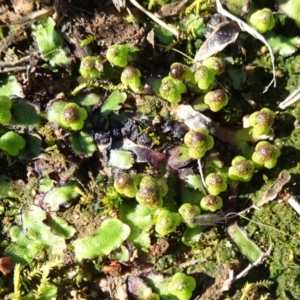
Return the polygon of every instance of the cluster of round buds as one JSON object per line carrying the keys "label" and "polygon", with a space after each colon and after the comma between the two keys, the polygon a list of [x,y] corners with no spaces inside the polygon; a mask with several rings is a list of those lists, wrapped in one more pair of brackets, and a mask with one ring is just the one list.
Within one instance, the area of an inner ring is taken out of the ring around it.
{"label": "cluster of round buds", "polygon": [[199,129],[192,130],[186,133],[184,137],[184,142],[188,148],[189,156],[194,159],[199,159],[203,157],[207,151],[211,149],[213,147],[214,143],[214,142],[213,138],[205,128],[197,128]]}

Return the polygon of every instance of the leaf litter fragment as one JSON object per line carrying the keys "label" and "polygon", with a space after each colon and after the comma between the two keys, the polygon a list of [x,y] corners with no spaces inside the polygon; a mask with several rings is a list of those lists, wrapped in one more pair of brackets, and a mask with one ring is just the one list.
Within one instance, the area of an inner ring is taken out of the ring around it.
{"label": "leaf litter fragment", "polygon": [[210,35],[203,44],[196,54],[194,60],[198,62],[203,60],[217,53],[222,51],[226,46],[235,42],[239,34],[240,30],[239,26],[233,22],[224,22],[217,27]]}
{"label": "leaf litter fragment", "polygon": [[124,138],[122,143],[121,148],[125,150],[132,151],[136,156],[136,162],[146,162],[153,166],[154,168],[158,169],[162,167],[166,166],[166,164],[167,160],[165,155],[159,152],[153,150],[145,146],[135,144],[135,143],[130,140],[126,138]]}

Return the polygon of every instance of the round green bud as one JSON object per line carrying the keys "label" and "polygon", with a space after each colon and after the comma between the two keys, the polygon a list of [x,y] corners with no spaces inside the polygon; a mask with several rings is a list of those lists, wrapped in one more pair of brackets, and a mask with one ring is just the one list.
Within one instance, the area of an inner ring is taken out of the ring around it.
{"label": "round green bud", "polygon": [[222,74],[225,70],[225,64],[224,60],[218,57],[209,57],[205,59],[204,59],[202,63],[202,65],[206,67],[212,71],[214,75],[218,75]]}
{"label": "round green bud", "polygon": [[175,231],[177,226],[180,224],[180,217],[178,213],[171,212],[167,209],[163,209],[158,212],[158,213],[155,219],[155,230],[159,235],[164,236],[169,234],[170,233]]}
{"label": "round green bud", "polygon": [[140,79],[141,75],[141,73],[138,69],[131,66],[127,66],[123,71],[121,74],[121,82],[125,85],[129,86],[132,90],[136,90],[140,87],[141,83]]}
{"label": "round green bud", "polygon": [[218,173],[211,173],[205,178],[205,182],[208,190],[211,195],[217,195],[226,190],[227,188],[227,184],[226,182],[227,180],[225,175]]}
{"label": "round green bud", "polygon": [[136,199],[139,203],[141,205],[146,207],[151,210],[154,210],[162,207],[163,201],[160,188],[158,184],[154,178],[150,176],[146,176],[141,179],[139,190],[136,195]]}
{"label": "round green bud", "polygon": [[186,87],[184,83],[170,76],[166,76],[168,77],[163,78],[159,90],[161,97],[168,101],[172,103],[177,103],[181,101],[181,94],[186,92]]}
{"label": "round green bud", "polygon": [[128,46],[126,45],[112,45],[107,49],[106,56],[107,60],[114,65],[121,67],[123,67],[127,66],[128,62],[127,56],[129,51]]}
{"label": "round green bud", "polygon": [[121,174],[115,179],[114,183],[114,187],[116,191],[120,194],[125,196],[129,198],[133,198],[135,197],[137,192],[137,188],[133,179],[130,174],[124,173],[122,174]]}
{"label": "round green bud", "polygon": [[205,66],[198,66],[195,72],[194,77],[195,75],[195,80],[198,86],[201,90],[207,90],[212,83],[213,83],[215,78],[214,74],[215,73]]}
{"label": "round green bud", "polygon": [[187,66],[183,64],[179,63],[173,63],[170,68],[170,70],[169,75],[175,79],[181,81],[192,81],[194,77],[194,75],[191,69]]}
{"label": "round green bud", "polygon": [[188,300],[192,297],[192,293],[193,291],[196,287],[196,282],[194,278],[183,273],[179,272],[172,277],[171,281],[168,286],[168,292],[173,295],[174,295],[180,300]]}
{"label": "round green bud", "polygon": [[256,145],[255,150],[252,156],[252,159],[256,166],[261,167],[265,167],[269,169],[274,168],[277,162],[277,159],[280,155],[280,150],[276,147],[270,144],[269,142],[265,141],[261,141]]}
{"label": "round green bud", "polygon": [[201,211],[199,206],[190,204],[191,203],[185,203],[181,205],[178,211],[181,217],[181,220],[190,228],[194,228],[198,226],[196,223],[192,223],[190,220],[195,217],[199,215]]}
{"label": "round green bud", "polygon": [[158,294],[154,293],[151,293],[147,295],[142,299],[145,300],[160,300],[160,296]]}
{"label": "round green bud", "polygon": [[274,118],[275,114],[274,112],[267,108],[264,108],[260,110],[260,111],[252,113],[249,117],[249,123],[253,128],[254,133],[258,135],[265,135],[269,134],[272,126],[274,122]]}
{"label": "round green bud", "polygon": [[260,33],[262,34],[268,31],[272,30],[275,25],[275,20],[273,14],[273,13],[270,9],[266,8],[259,10],[250,15],[249,21],[250,25]]}
{"label": "round green bud", "polygon": [[219,196],[212,195],[208,195],[204,197],[200,200],[200,206],[203,210],[207,211],[214,212],[219,209],[221,209],[223,205],[223,201],[222,200]]}
{"label": "round green bud", "polygon": [[16,133],[12,131],[9,131],[0,137],[0,148],[4,151],[13,156],[17,156],[22,149],[24,148],[26,143],[23,137]]}
{"label": "round green bud", "polygon": [[204,97],[204,103],[208,105],[211,111],[216,112],[217,112],[227,105],[228,103],[228,97],[225,91],[221,89],[217,89],[207,93]]}
{"label": "round green bud", "polygon": [[60,123],[67,128],[69,128],[73,130],[81,130],[84,124],[84,121],[87,117],[87,113],[85,109],[80,107],[75,103],[70,103],[66,104],[63,110],[60,115]]}
{"label": "round green bud", "polygon": [[0,124],[5,124],[9,123],[12,117],[11,112],[10,110],[12,106],[12,102],[11,99],[6,96],[0,96]]}
{"label": "round green bud", "polygon": [[232,166],[229,168],[228,173],[230,179],[238,181],[249,182],[252,178],[254,171],[254,164],[251,160],[247,160],[245,157],[241,156],[236,156],[232,161]]}
{"label": "round green bud", "polygon": [[184,142],[189,149],[189,156],[194,159],[198,159],[202,158],[205,154],[205,153],[213,147],[214,143],[213,137],[209,135],[209,132],[204,128],[197,128],[199,129],[192,130],[186,133],[184,137]]}
{"label": "round green bud", "polygon": [[103,72],[103,67],[102,62],[100,58],[96,56],[87,56],[82,59],[80,66],[79,71],[83,78],[100,78]]}

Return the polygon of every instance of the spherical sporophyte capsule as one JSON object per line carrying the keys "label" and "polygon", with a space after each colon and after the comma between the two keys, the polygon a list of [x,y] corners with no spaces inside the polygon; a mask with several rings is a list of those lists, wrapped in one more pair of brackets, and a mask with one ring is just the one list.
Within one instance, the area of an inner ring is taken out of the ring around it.
{"label": "spherical sporophyte capsule", "polygon": [[184,142],[189,149],[189,156],[194,159],[199,159],[203,157],[205,155],[206,151],[210,150],[213,146],[214,142],[213,138],[205,128],[197,128],[199,129],[192,130],[186,133],[184,137]]}
{"label": "spherical sporophyte capsule", "polygon": [[87,113],[85,109],[80,107],[75,103],[70,103],[66,104],[63,110],[60,115],[60,120],[61,124],[67,128],[74,130],[79,130],[83,128],[84,122],[84,121],[87,117]]}
{"label": "spherical sporophyte capsule", "polygon": [[146,207],[151,210],[154,210],[158,208],[161,208],[163,204],[163,201],[161,193],[161,189],[160,187],[154,178],[150,176],[147,176],[143,177],[140,183],[139,189],[136,195],[136,199],[139,203],[141,205]]}
{"label": "spherical sporophyte capsule", "polygon": [[168,292],[173,295],[174,295],[180,300],[189,300],[192,296],[193,291],[196,287],[196,283],[195,279],[191,276],[189,276],[181,272],[178,272],[172,277],[171,281],[168,285]]}
{"label": "spherical sporophyte capsule", "polygon": [[131,66],[127,66],[123,71],[121,74],[121,82],[125,85],[129,86],[132,90],[139,90],[137,89],[141,86],[141,82],[140,80],[141,74],[140,70]]}
{"label": "spherical sporophyte capsule", "polygon": [[172,212],[166,209],[161,209],[155,217],[155,230],[159,235],[164,236],[169,234],[170,233],[175,231],[177,226],[180,224],[180,217],[178,213]]}
{"label": "spherical sporophyte capsule", "polygon": [[231,164],[232,166],[229,168],[228,173],[230,179],[238,181],[248,182],[252,179],[255,167],[253,162],[251,160],[247,160],[245,157],[241,156],[238,156],[234,157]]}
{"label": "spherical sporophyte capsule", "polygon": [[249,20],[249,24],[254,28],[260,33],[262,34],[268,31],[272,30],[275,25],[275,20],[273,14],[273,12],[268,8],[263,8],[265,9],[258,10],[255,12],[251,14],[249,18],[246,18]]}
{"label": "spherical sporophyte capsule", "polygon": [[187,66],[183,64],[179,63],[176,62],[171,65],[169,75],[175,79],[179,80],[180,81],[192,81],[194,78],[194,74],[192,70]]}
{"label": "spherical sporophyte capsule", "polygon": [[208,195],[204,197],[200,200],[200,206],[203,210],[207,211],[214,212],[217,210],[222,208],[223,204],[222,198],[218,197],[220,196],[212,195]]}
{"label": "spherical sporophyte capsule", "polygon": [[22,149],[24,148],[26,143],[23,137],[13,131],[8,131],[0,137],[0,148],[4,151],[13,156],[17,156]]}
{"label": "spherical sporophyte capsule", "polygon": [[9,123],[12,117],[11,111],[10,110],[12,106],[12,102],[11,99],[6,96],[0,96],[0,124],[5,124]]}
{"label": "spherical sporophyte capsule", "polygon": [[258,168],[259,167],[264,167],[269,169],[274,168],[277,162],[277,159],[280,155],[281,154],[279,149],[275,146],[271,145],[269,142],[265,141],[261,141],[256,145],[255,150],[252,156],[252,160]]}
{"label": "spherical sporophyte capsule", "polygon": [[186,87],[184,83],[170,76],[166,76],[168,77],[163,78],[159,89],[159,92],[162,98],[170,102],[171,103],[177,103],[181,101],[181,94],[186,92]]}
{"label": "spherical sporophyte capsule", "polygon": [[211,173],[205,178],[205,182],[208,190],[211,195],[217,195],[226,190],[227,188],[227,179],[225,175],[220,173]]}
{"label": "spherical sporophyte capsule", "polygon": [[207,93],[204,97],[204,103],[208,105],[211,111],[216,112],[220,111],[220,110],[228,104],[228,99],[229,101],[227,94],[224,90],[220,89],[216,89]]}
{"label": "spherical sporophyte capsule", "polygon": [[202,63],[202,65],[206,67],[212,71],[214,75],[218,75],[222,74],[225,70],[225,64],[224,60],[218,57],[209,57],[205,59],[204,59]]}
{"label": "spherical sporophyte capsule", "polygon": [[201,211],[199,206],[190,204],[191,203],[183,203],[178,210],[179,213],[181,217],[182,222],[184,222],[188,228],[194,228],[198,226],[196,223],[191,222],[191,219],[199,215]]}
{"label": "spherical sporophyte capsule", "polygon": [[87,56],[82,59],[80,66],[79,71],[83,78],[100,78],[103,72],[103,67],[102,62],[100,58],[96,56]]}
{"label": "spherical sporophyte capsule", "polygon": [[129,49],[127,45],[123,44],[125,45],[119,44],[121,45],[113,45],[108,48],[106,53],[106,57],[109,62],[116,66],[123,67],[127,66],[128,62],[127,56],[128,56]]}
{"label": "spherical sporophyte capsule", "polygon": [[249,123],[253,128],[253,132],[258,135],[266,135],[270,133],[272,125],[273,125],[274,121],[275,113],[269,109],[268,108],[264,108],[259,111],[252,113],[249,117]]}
{"label": "spherical sporophyte capsule", "polygon": [[124,174],[120,174],[114,181],[114,187],[117,192],[122,195],[129,198],[133,198],[135,197],[137,192],[137,188],[133,179],[131,175],[127,173],[122,173]]}
{"label": "spherical sporophyte capsule", "polygon": [[214,72],[205,66],[198,66],[195,71],[194,76],[196,82],[198,86],[201,90],[207,90],[209,87],[214,81],[215,77]]}

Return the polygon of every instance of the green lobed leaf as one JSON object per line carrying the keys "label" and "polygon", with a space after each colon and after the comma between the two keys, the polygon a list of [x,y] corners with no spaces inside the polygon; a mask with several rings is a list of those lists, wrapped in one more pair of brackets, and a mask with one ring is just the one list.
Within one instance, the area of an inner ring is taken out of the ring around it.
{"label": "green lobed leaf", "polygon": [[38,114],[38,111],[36,107],[23,99],[17,98],[13,98],[12,101],[12,112],[13,110],[12,118],[10,122],[10,125],[15,125],[22,128],[26,129],[39,128],[41,124],[41,120]]}
{"label": "green lobed leaf", "polygon": [[67,184],[63,186],[56,187],[50,190],[45,196],[43,201],[46,206],[48,206],[51,211],[58,211],[60,207],[61,206],[68,207],[72,204],[72,200],[74,200],[79,194],[77,191],[78,186],[77,182],[73,181],[72,181]]}
{"label": "green lobed leaf", "polygon": [[84,259],[91,259],[103,255],[107,255],[114,250],[121,246],[122,243],[126,240],[130,233],[130,227],[117,219],[106,219],[102,223],[93,236],[89,236],[84,238],[78,239],[73,243],[74,253],[75,251],[75,256],[78,261],[82,261]]}
{"label": "green lobed leaf", "polygon": [[99,96],[100,95],[98,95],[94,93],[89,93],[85,95],[78,95],[74,100],[74,102],[81,106],[93,106],[98,104],[101,100]]}
{"label": "green lobed leaf", "polygon": [[22,87],[18,81],[17,80],[15,76],[11,75],[7,76],[4,76],[6,77],[1,76],[0,95],[6,96],[10,96],[14,95],[16,96],[23,97],[24,95]]}
{"label": "green lobed leaf", "polygon": [[71,226],[63,219],[59,217],[55,216],[53,216],[47,220],[47,225],[51,228],[52,232],[64,238],[64,239],[68,239],[74,236],[75,232],[76,232],[75,228]]}
{"label": "green lobed leaf", "polygon": [[111,150],[110,153],[109,161],[109,165],[115,167],[126,170],[126,169],[130,169],[133,165],[133,159],[132,155],[129,151],[119,150]]}
{"label": "green lobed leaf", "polygon": [[45,211],[36,205],[31,205],[28,210],[23,212],[21,217],[22,227],[15,226],[11,228],[10,233],[11,242],[5,250],[5,255],[11,256],[15,262],[22,264],[30,263],[36,256],[39,251],[48,250],[54,255],[62,256],[66,246],[65,239],[52,232],[52,228],[44,223],[47,217]]}
{"label": "green lobed leaf", "polygon": [[37,25],[33,25],[32,34],[36,41],[40,52],[41,52],[42,56],[45,60],[49,61],[51,66],[65,66],[69,64],[71,60],[68,56],[68,52],[63,48],[63,40],[61,36],[55,31],[55,21],[51,18],[49,18]]}
{"label": "green lobed leaf", "polygon": [[124,103],[127,98],[127,94],[123,92],[115,91],[111,93],[110,96],[106,99],[101,107],[101,113],[105,116],[109,115],[112,112],[120,109],[121,107],[120,103],[121,104]]}
{"label": "green lobed leaf", "polygon": [[193,188],[196,189],[200,190],[205,196],[207,193],[203,185],[202,180],[200,175],[188,175],[186,181],[188,186]]}
{"label": "green lobed leaf", "polygon": [[275,36],[275,33],[271,31],[267,33],[266,32],[265,37],[268,43],[272,49],[274,53],[279,54],[283,56],[287,56],[291,55],[297,51],[300,43],[300,37],[287,37],[277,34]]}
{"label": "green lobed leaf", "polygon": [[72,132],[69,138],[70,138],[71,146],[74,152],[79,155],[82,154],[88,157],[92,156],[93,154],[97,149],[97,148],[92,137],[88,134],[82,131],[78,131],[80,132]]}
{"label": "green lobed leaf", "polygon": [[234,223],[227,227],[227,232],[230,237],[235,243],[239,249],[242,254],[252,263],[259,259],[258,258],[262,256],[263,252],[260,249],[247,235],[246,231],[242,228],[236,223]]}
{"label": "green lobed leaf", "polygon": [[130,229],[130,234],[128,240],[137,246],[143,248],[150,248],[150,233],[148,230],[153,224],[152,218],[155,211],[151,210],[144,206],[142,206],[134,201],[135,202],[129,201],[123,201],[119,208],[119,216],[120,220],[129,225]]}

